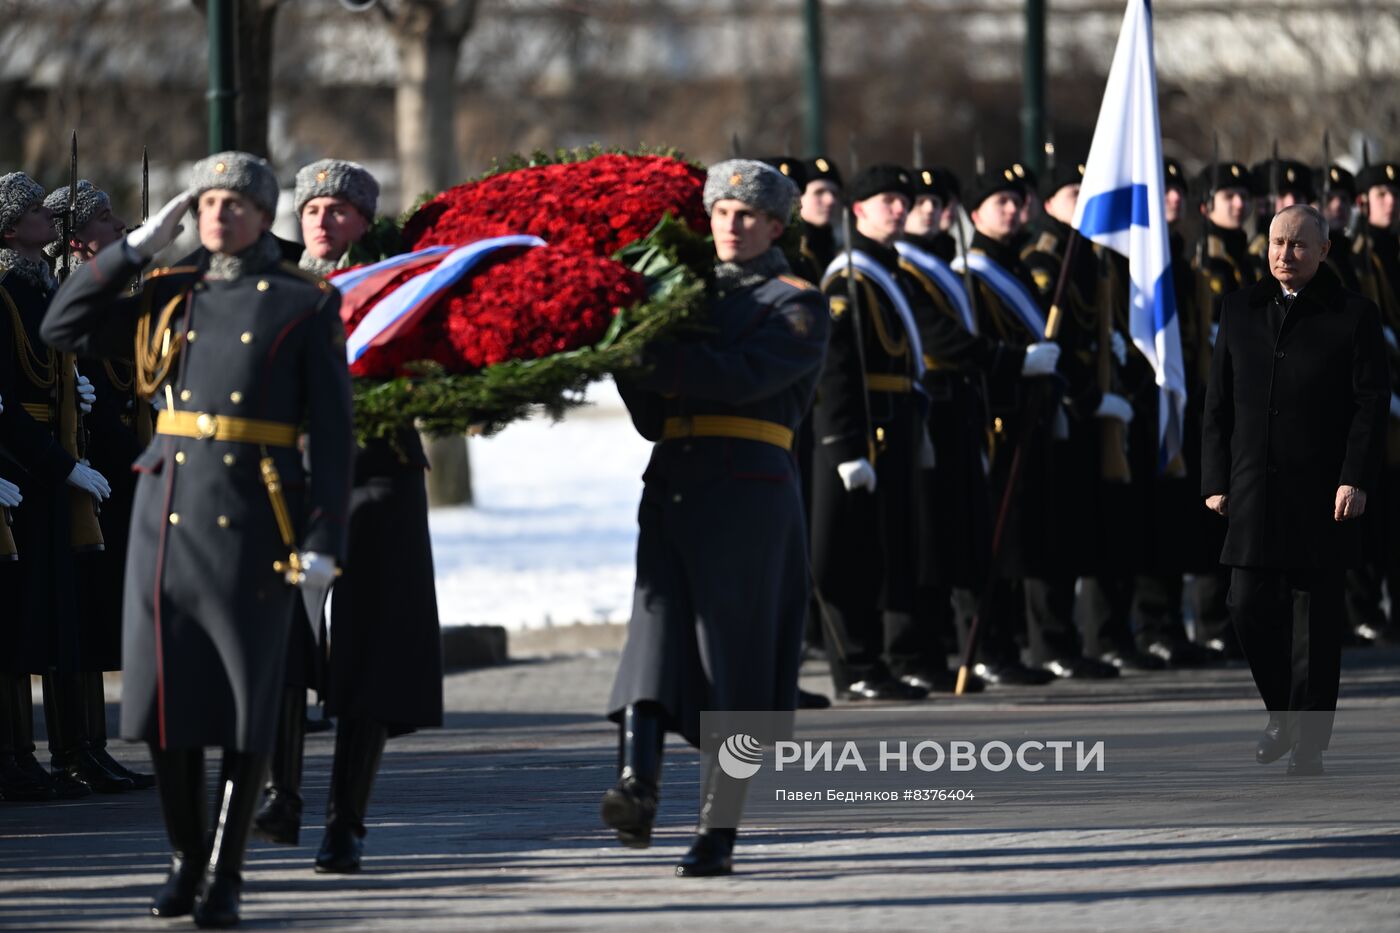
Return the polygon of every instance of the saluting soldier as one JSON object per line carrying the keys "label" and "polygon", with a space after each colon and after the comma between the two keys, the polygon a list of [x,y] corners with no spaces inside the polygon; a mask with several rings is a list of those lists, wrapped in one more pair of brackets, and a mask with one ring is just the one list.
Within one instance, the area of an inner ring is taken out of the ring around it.
{"label": "saluting soldier", "polygon": [[[1034,282],[1041,307],[1051,308],[1063,275],[1057,341],[1062,350],[1058,369],[1067,379],[1066,394],[1046,454],[1045,471],[1028,470],[1020,506],[1022,559],[1031,659],[1059,677],[1101,679],[1116,676],[1118,666],[1143,668],[1126,629],[1130,598],[1125,578],[1130,550],[1125,520],[1129,512],[1124,478],[1103,475],[1101,432],[1110,420],[1118,423],[1111,439],[1121,447],[1134,412],[1116,377],[1127,363],[1126,342],[1112,320],[1108,276],[1092,243],[1073,244],[1072,222],[1084,171],[1083,161],[1061,158],[1045,176],[1041,214],[1031,227],[1020,257]],[[1085,574],[1083,607],[1090,616],[1088,645],[1076,626],[1075,579]],[[1099,521],[1083,520],[1086,503]],[[1112,658],[1110,662],[1086,654],[1086,650]],[[1063,258],[1073,248],[1067,268]]]}
{"label": "saluting soldier", "polygon": [[[223,927],[237,923],[243,854],[274,736],[290,626],[298,593],[294,585],[328,588],[343,553],[350,483],[351,409],[338,294],[324,282],[282,262],[281,248],[269,233],[279,189],[268,163],[245,153],[222,152],[195,163],[189,190],[168,203],[151,221],[79,268],[64,285],[44,321],[42,334],[54,347],[104,359],[136,351],[138,386],[160,404],[155,439],[140,456],[125,588],[123,737],[150,743],[173,859],[169,877],[150,908],[157,917],[193,913],[199,926]],[[157,270],[148,275],[140,296],[126,297],[126,283],[178,235],[180,217],[193,203],[207,266]],[[204,746],[225,750],[211,846],[206,840]],[[309,477],[297,448],[299,424],[308,430]]]}
{"label": "saluting soldier", "polygon": [[24,561],[7,590],[0,659],[10,700],[8,729],[17,766],[3,792],[14,799],[74,798],[99,790],[117,790],[131,786],[80,748],[73,715],[53,715],[47,722],[54,768],[51,775],[35,760],[30,674],[46,674],[45,699],[51,709],[81,711],[84,707],[75,676],[82,666],[83,634],[78,601],[78,558],[100,544],[94,502],[110,495],[110,485],[100,473],[78,459],[77,428],[80,383],[74,366],[42,338],[39,327],[57,285],[42,249],[57,235],[51,209],[44,204],[44,189],[21,171],[0,177],[0,315],[0,395],[8,402],[0,419],[0,439],[9,472],[23,476],[26,493],[23,503],[11,512],[13,540]]}
{"label": "saluting soldier", "polygon": [[[790,711],[795,707],[803,621],[809,590],[803,513],[792,446],[794,432],[811,402],[830,328],[826,302],[811,284],[791,276],[783,253],[773,246],[790,217],[797,190],[787,178],[760,161],[729,160],[710,167],[703,194],[716,245],[715,296],[709,307],[710,332],[694,339],[656,342],[645,351],[650,371],[617,380],[638,432],[656,443],[644,479],[637,558],[637,585],[626,645],[609,704],[609,717],[620,725],[618,784],[603,795],[602,817],[627,847],[647,847],[658,800],[661,752],[667,730],[701,745],[701,710]],[[745,784],[726,776],[712,757],[706,765],[697,838],[676,870],[683,877],[729,874]]]}
{"label": "saluting soldier", "polygon": [[836,691],[850,700],[923,699],[928,689],[899,679],[890,668],[891,655],[918,654],[905,646],[918,640],[920,627],[914,618],[919,560],[918,545],[919,469],[933,464],[932,450],[916,396],[925,370],[919,332],[910,300],[914,287],[901,272],[896,245],[913,199],[912,177],[906,168],[881,163],[862,170],[848,188],[854,220],[850,254],[838,254],[826,270],[823,289],[831,303],[832,337],[814,409],[812,559],[820,609],[827,627],[828,655]]}
{"label": "saluting soldier", "polygon": [[[442,663],[424,471],[429,466],[417,431],[407,422],[390,439],[374,438],[356,447],[349,519],[349,540],[344,577],[338,582],[331,610],[332,640],[325,680],[326,711],[337,719],[325,831],[314,865],[319,872],[345,873],[359,870],[369,796],[387,738],[442,724]],[[301,168],[296,175],[295,203],[305,244],[301,269],[322,274],[346,265],[352,247],[372,229],[380,189],[377,181],[361,164],[327,158]],[[304,717],[304,690],[291,689],[281,718],[271,780],[255,825],[264,838],[295,845],[301,817],[300,778]],[[293,629],[307,643],[305,629]]]}
{"label": "saluting soldier", "polygon": [[[121,614],[128,534],[136,481],[130,467],[153,434],[150,406],[134,392],[133,365],[129,357],[124,359],[100,360],[78,359],[79,368],[96,392],[95,403],[83,422],[87,461],[107,479],[113,492],[98,515],[105,549],[99,554],[84,558],[80,565],[79,609],[81,632],[79,673],[49,675],[71,684],[53,696],[80,695],[82,703],[72,708],[46,701],[46,721],[59,723],[68,747],[55,753],[56,763],[65,762],[69,771],[101,792],[155,787],[155,776],[130,770],[107,753],[106,709],[102,672],[121,669]],[[69,272],[93,258],[101,249],[123,238],[127,223],[114,211],[109,195],[85,179],[78,182],[68,248]],[[51,192],[44,202],[56,217],[69,209],[69,187],[65,185]],[[45,248],[49,256],[60,265],[65,251],[61,237]]]}

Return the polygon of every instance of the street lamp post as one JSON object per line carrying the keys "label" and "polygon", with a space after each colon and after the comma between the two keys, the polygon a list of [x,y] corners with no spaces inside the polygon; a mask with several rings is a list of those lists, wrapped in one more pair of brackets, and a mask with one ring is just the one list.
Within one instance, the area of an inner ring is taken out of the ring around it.
{"label": "street lamp post", "polygon": [[237,0],[207,0],[208,60],[208,141],[210,153],[219,152],[237,148],[235,62],[236,55],[235,6]]}

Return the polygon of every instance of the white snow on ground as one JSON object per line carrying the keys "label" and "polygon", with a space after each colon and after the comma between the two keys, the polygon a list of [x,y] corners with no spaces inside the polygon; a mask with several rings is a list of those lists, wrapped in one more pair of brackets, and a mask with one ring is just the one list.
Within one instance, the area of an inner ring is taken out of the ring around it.
{"label": "white snow on ground", "polygon": [[576,411],[557,425],[546,418],[513,424],[495,437],[468,440],[477,506],[433,509],[430,516],[439,609],[442,625],[493,624],[518,629],[583,622],[625,621],[630,614],[641,478],[652,446],[635,432],[611,381],[593,386],[588,397],[596,404]]}

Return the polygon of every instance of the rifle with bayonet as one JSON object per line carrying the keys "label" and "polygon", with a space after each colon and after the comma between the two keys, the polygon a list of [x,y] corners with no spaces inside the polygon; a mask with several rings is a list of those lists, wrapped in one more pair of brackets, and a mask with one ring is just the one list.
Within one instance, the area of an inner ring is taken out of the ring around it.
{"label": "rifle with bayonet", "polygon": [[[61,447],[75,460],[86,462],[89,437],[77,392],[77,356],[71,352],[60,355],[60,371],[54,385],[58,435]],[[69,486],[70,544],[75,552],[103,551],[105,546],[98,517],[99,511],[98,501],[91,493]],[[61,224],[62,242],[59,260],[58,277],[61,282],[67,280],[72,268],[78,185],[78,149],[77,132],[73,130],[70,142],[70,166],[67,201]]]}

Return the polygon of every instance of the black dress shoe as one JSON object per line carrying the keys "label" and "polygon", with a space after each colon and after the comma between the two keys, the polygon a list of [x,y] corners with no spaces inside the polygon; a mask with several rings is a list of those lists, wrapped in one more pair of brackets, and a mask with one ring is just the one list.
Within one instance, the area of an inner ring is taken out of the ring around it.
{"label": "black dress shoe", "polygon": [[1284,733],[1284,722],[1282,718],[1271,716],[1269,722],[1259,740],[1256,749],[1256,761],[1261,764],[1267,764],[1277,760],[1290,750],[1293,744]]}
{"label": "black dress shoe", "polygon": [[155,787],[156,783],[155,775],[135,771],[125,766],[110,755],[105,748],[90,749],[91,756],[108,771],[117,775],[131,782],[133,789],[149,789]]}
{"label": "black dress shoe", "polygon": [[333,823],[326,827],[321,845],[315,860],[315,872],[322,873],[348,874],[360,872],[363,853],[363,839],[353,828],[342,823]]}
{"label": "black dress shoe", "polygon": [[205,885],[204,893],[194,907],[193,911],[195,924],[201,928],[227,928],[235,926],[240,922],[239,911],[242,879],[240,875],[217,874],[211,874]]}
{"label": "black dress shoe", "polygon": [[658,802],[657,792],[642,781],[629,777],[623,777],[614,788],[609,788],[603,796],[600,809],[602,822],[616,831],[619,842],[628,848],[646,848],[650,845],[652,829]]}
{"label": "black dress shoe", "polygon": [[171,869],[166,881],[156,894],[150,908],[151,914],[156,917],[171,918],[189,915],[193,910],[198,896],[203,886],[204,874],[204,865],[177,857],[172,860]]}
{"label": "black dress shoe", "polygon": [[68,756],[64,763],[55,765],[55,773],[65,773],[73,779],[86,785],[95,793],[104,794],[115,794],[133,790],[135,785],[131,780],[105,767],[102,762],[87,749],[81,749]]}
{"label": "black dress shoe", "polygon": [[1039,686],[1048,684],[1056,679],[1054,674],[1044,670],[1028,668],[1018,663],[994,664],[978,663],[974,669],[975,673],[987,683],[1000,686]]}
{"label": "black dress shoe", "polygon": [[913,701],[927,698],[928,690],[894,679],[864,680],[853,682],[842,693],[843,698],[853,701],[873,700],[878,701]]}
{"label": "black dress shoe", "polygon": [[78,799],[89,796],[93,793],[92,788],[63,771],[50,772],[42,767],[32,753],[16,755],[16,764],[33,782],[46,784],[52,791],[52,799]]}
{"label": "black dress shoe", "polygon": [[1119,670],[1111,664],[1093,659],[1081,657],[1052,660],[1045,663],[1042,667],[1055,676],[1064,679],[1077,679],[1096,680],[1111,679],[1119,676]]}
{"label": "black dress shoe", "polygon": [[799,688],[798,692],[797,709],[826,709],[831,706],[831,702],[830,698],[822,694],[806,691]]}
{"label": "black dress shoe", "polygon": [[1321,750],[1313,747],[1306,746],[1300,742],[1294,748],[1287,766],[1287,776],[1323,776],[1325,772]]}
{"label": "black dress shoe", "polygon": [[299,844],[299,832],[302,820],[303,800],[298,794],[282,791],[275,787],[269,787],[265,792],[264,801],[253,820],[253,834],[274,844],[295,846]]}
{"label": "black dress shoe", "polygon": [[1120,670],[1139,671],[1158,671],[1166,668],[1166,661],[1154,654],[1139,652],[1135,650],[1114,650],[1101,655],[1099,660],[1112,665]]}
{"label": "black dress shoe", "polygon": [[56,796],[51,777],[45,771],[41,777],[30,773],[18,765],[12,756],[0,760],[0,800],[12,802],[36,802],[53,800]]}
{"label": "black dress shoe", "polygon": [[712,877],[732,874],[733,866],[732,854],[737,833],[734,829],[710,829],[697,834],[694,843],[676,867],[676,875],[684,877]]}
{"label": "black dress shoe", "polygon": [[[942,693],[951,694],[955,693],[958,676],[958,671],[943,670],[916,672],[902,675],[899,679],[906,684],[924,689],[930,693]],[[977,693],[985,690],[986,681],[970,671],[964,687],[964,693]]]}

